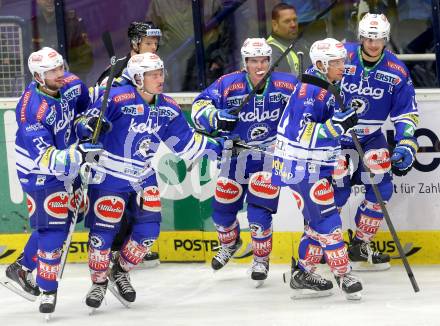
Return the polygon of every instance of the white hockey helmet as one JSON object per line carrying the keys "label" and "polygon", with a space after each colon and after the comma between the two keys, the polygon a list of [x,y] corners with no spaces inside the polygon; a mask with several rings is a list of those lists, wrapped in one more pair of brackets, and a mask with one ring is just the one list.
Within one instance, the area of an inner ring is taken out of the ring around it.
{"label": "white hockey helmet", "polygon": [[359,40],[363,37],[371,39],[386,39],[386,41],[389,41],[390,33],[390,24],[387,18],[384,14],[374,14],[366,13],[363,17],[359,23],[358,30],[358,38]]}
{"label": "white hockey helmet", "polygon": [[[148,52],[141,54],[137,54],[131,57],[127,65],[127,72],[130,79],[135,86],[139,88],[143,88],[143,82],[144,78],[143,77],[145,72],[157,70],[164,69],[164,64],[158,55]],[[138,78],[136,81],[136,76]]]}
{"label": "white hockey helmet", "polygon": [[42,82],[35,80],[44,87],[45,84],[44,80],[45,78],[45,72],[49,71],[63,65],[64,63],[62,55],[55,50],[49,47],[45,47],[35,52],[31,53],[28,59],[28,67],[33,77],[35,78],[35,73],[38,73],[39,77],[41,78]]}
{"label": "white hockey helmet", "polygon": [[[328,72],[329,61],[334,60],[341,59],[345,59],[347,55],[347,52],[343,44],[339,41],[330,37],[325,39],[316,41],[312,45],[310,49],[310,58],[315,69],[325,74]],[[324,67],[324,70],[319,69],[317,65],[317,61],[321,61]]]}
{"label": "white hockey helmet", "polygon": [[247,38],[244,42],[241,48],[241,54],[244,68],[246,69],[246,58],[256,57],[263,56],[269,56],[269,66],[271,63],[272,50],[264,38]]}

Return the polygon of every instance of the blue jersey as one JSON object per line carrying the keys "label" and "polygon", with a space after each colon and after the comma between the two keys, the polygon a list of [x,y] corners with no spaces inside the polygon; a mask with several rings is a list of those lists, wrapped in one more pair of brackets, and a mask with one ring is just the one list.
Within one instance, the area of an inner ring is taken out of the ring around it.
{"label": "blue jersey", "polygon": [[[209,153],[211,159],[216,159],[216,155],[220,154],[218,143],[202,135],[198,134],[190,127],[177,103],[170,97],[162,94],[156,95],[154,104],[147,104],[132,85],[128,84],[120,87],[112,87],[109,96],[108,107],[104,117],[113,125],[110,132],[100,136],[100,142],[104,145],[105,152],[100,156],[99,165],[92,168],[97,172],[94,177],[94,188],[106,189],[116,192],[137,191],[139,186],[145,186],[144,182],[154,171],[151,165],[151,160],[157,151],[160,142],[164,142],[170,150],[180,157],[189,160],[194,160],[204,154],[206,150],[214,150]],[[90,115],[98,115],[101,106],[102,96],[92,106],[88,113]]]}
{"label": "blue jersey", "polygon": [[[301,180],[313,173],[319,172],[329,175],[336,165],[340,149],[339,138],[328,122],[332,118],[334,111],[339,109],[333,95],[324,89],[314,85],[299,82],[296,89],[288,103],[278,126],[272,173],[272,184],[277,185],[291,184]],[[312,68],[307,73],[321,77],[321,75]]]}
{"label": "blue jersey", "polygon": [[20,182],[25,192],[35,191],[60,184],[58,177],[62,174],[55,170],[56,158],[53,154],[56,150],[63,150],[75,142],[76,138],[74,131],[74,120],[77,115],[85,112],[90,102],[87,88],[78,77],[66,71],[65,76],[65,85],[59,90],[60,98],[52,97],[38,90],[36,81],[31,82],[22,95],[16,107],[16,119],[18,126],[15,145],[16,166]]}
{"label": "blue jersey", "polygon": [[[243,107],[238,116],[239,118],[234,130],[229,133],[220,135],[238,135],[242,140],[251,145],[263,147],[267,147],[273,143],[276,137],[276,130],[278,123],[286,104],[295,88],[297,81],[295,75],[279,72],[273,72],[267,81],[262,94],[257,94]],[[203,130],[201,119],[208,118],[203,113],[206,107],[213,104],[217,110],[223,110],[239,107],[245,97],[254,89],[245,71],[238,71],[225,75],[219,78],[199,95],[196,98],[193,105],[192,114],[193,121],[196,127]],[[207,130],[206,131],[211,132],[214,130]]]}
{"label": "blue jersey", "polygon": [[[391,51],[385,50],[380,60],[372,67],[365,67],[361,60],[360,45],[347,42],[346,46],[348,59],[346,63],[344,76],[341,87],[346,105],[356,108],[359,119],[358,125],[354,129],[362,144],[371,138],[382,133],[381,127],[389,116],[394,125],[396,130],[395,140],[397,142],[404,138],[409,138],[413,136],[418,123],[418,114],[414,88],[407,68]],[[342,144],[352,145],[351,137],[347,135],[341,138]]]}

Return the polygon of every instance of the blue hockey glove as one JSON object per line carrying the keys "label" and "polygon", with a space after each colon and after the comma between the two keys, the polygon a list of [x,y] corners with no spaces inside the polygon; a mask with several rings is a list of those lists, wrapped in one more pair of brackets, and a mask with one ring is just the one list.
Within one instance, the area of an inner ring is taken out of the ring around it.
{"label": "blue hockey glove", "polygon": [[237,123],[238,119],[237,115],[231,113],[232,109],[227,109],[225,110],[217,110],[215,114],[215,124],[216,130],[225,132],[232,131],[235,127]]}
{"label": "blue hockey glove", "polygon": [[[98,121],[98,116],[84,116],[79,118],[76,124],[76,132],[77,136],[80,141],[86,141],[91,139],[92,137]],[[110,132],[112,128],[112,124],[105,119],[103,119],[101,129],[99,134],[104,134]]]}
{"label": "blue hockey glove", "polygon": [[392,167],[392,172],[397,176],[404,176],[410,171],[413,164],[415,160],[415,155],[418,149],[418,144],[414,138],[408,138],[400,140],[396,146],[391,157]]}
{"label": "blue hockey glove", "polygon": [[336,138],[344,134],[356,125],[358,121],[357,115],[354,109],[351,108],[343,112],[341,111],[335,111],[333,117],[325,122],[324,127],[328,132],[326,133]]}

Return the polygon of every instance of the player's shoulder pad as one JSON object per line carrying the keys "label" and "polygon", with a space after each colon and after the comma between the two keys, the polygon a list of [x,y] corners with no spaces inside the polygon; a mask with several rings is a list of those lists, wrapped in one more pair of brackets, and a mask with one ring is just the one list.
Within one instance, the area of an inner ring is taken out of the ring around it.
{"label": "player's shoulder pad", "polygon": [[273,72],[271,75],[271,82],[275,87],[283,89],[290,91],[294,91],[295,87],[298,82],[297,77],[294,75],[289,73],[281,72]]}
{"label": "player's shoulder pad", "polygon": [[160,94],[159,97],[159,103],[163,101],[164,104],[178,111],[179,113],[181,110],[181,109],[179,105],[173,98],[169,96],[164,94]]}
{"label": "player's shoulder pad", "polygon": [[230,82],[235,80],[238,78],[236,77],[241,78],[246,75],[244,71],[237,70],[237,71],[232,72],[224,75],[218,78],[215,83],[218,85],[224,82]]}
{"label": "player's shoulder pad", "polygon": [[347,51],[347,59],[348,61],[352,61],[356,54],[358,49],[359,45],[358,43],[351,42],[348,42],[344,43],[344,46]]}
{"label": "player's shoulder pad", "polygon": [[409,72],[406,66],[402,61],[398,59],[396,55],[390,51],[386,49],[384,52],[384,59],[385,65],[390,72],[392,71],[401,77],[405,78],[405,79],[409,77]]}
{"label": "player's shoulder pad", "polygon": [[136,97],[136,88],[131,85],[123,85],[125,86],[116,87],[112,87],[110,91],[109,98],[111,102],[117,105],[120,104],[125,104],[130,103],[134,101]]}
{"label": "player's shoulder pad", "polygon": [[80,78],[74,74],[69,72],[65,72],[64,77],[64,87],[68,87],[69,85],[78,83],[82,82]]}

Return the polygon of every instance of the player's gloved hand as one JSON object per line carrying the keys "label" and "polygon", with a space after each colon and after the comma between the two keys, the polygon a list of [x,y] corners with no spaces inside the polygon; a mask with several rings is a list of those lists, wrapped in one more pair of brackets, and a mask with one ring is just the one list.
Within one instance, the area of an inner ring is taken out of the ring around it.
{"label": "player's gloved hand", "polygon": [[326,129],[327,133],[331,135],[332,137],[336,138],[344,134],[356,125],[358,121],[357,115],[354,109],[350,108],[343,112],[341,111],[335,111],[333,117],[325,122],[324,127]]}
{"label": "player's gloved hand", "polygon": [[215,117],[215,124],[216,130],[225,132],[232,131],[235,127],[238,121],[238,117],[237,115],[232,113],[233,109],[226,109],[224,110],[216,110]]}
{"label": "player's gloved hand", "polygon": [[222,147],[221,156],[236,157],[243,151],[247,149],[243,146],[240,146],[240,143],[244,142],[241,139],[238,135],[234,135],[232,136],[227,138],[223,137],[219,137],[214,139],[220,143]]}
{"label": "player's gloved hand", "polygon": [[392,167],[392,172],[397,176],[404,176],[410,171],[413,164],[415,160],[415,156],[418,149],[418,145],[415,138],[407,138],[399,141],[395,148],[391,157]]}
{"label": "player's gloved hand", "polygon": [[[98,121],[98,116],[83,116],[78,119],[76,123],[76,132],[77,136],[80,141],[86,141],[91,139],[92,137]],[[112,124],[104,118],[101,122],[102,124],[100,134],[104,134],[110,132],[112,128]]]}
{"label": "player's gloved hand", "polygon": [[80,153],[81,156],[82,164],[87,163],[91,164],[93,163],[97,164],[98,163],[100,154],[103,152],[103,147],[101,143],[93,144],[89,142],[85,142],[78,145],[79,146],[75,149]]}

